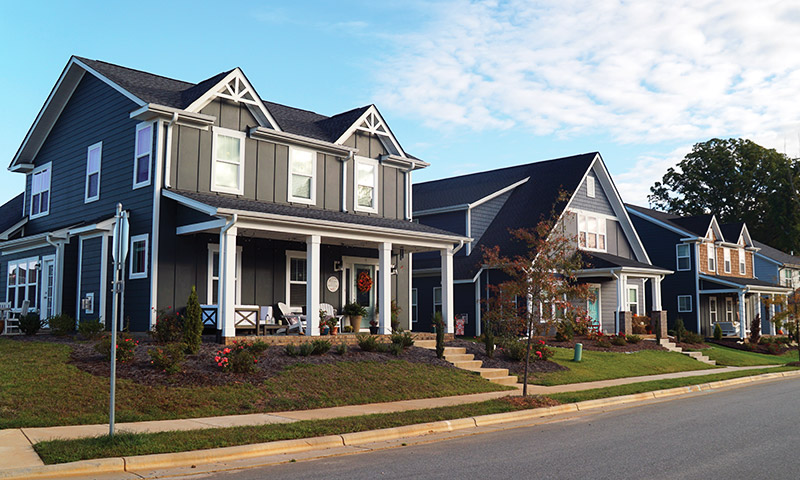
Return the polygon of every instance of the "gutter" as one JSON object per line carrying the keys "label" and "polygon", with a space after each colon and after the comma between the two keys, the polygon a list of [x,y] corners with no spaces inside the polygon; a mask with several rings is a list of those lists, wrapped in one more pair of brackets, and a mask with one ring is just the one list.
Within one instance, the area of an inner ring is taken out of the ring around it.
{"label": "gutter", "polygon": [[263,140],[285,145],[302,145],[318,149],[320,151],[330,153],[341,156],[348,156],[357,152],[358,149],[298,135],[274,130],[259,126],[250,128],[248,132],[249,137],[258,140]]}
{"label": "gutter", "polygon": [[130,113],[130,118],[142,121],[148,121],[160,118],[164,119],[172,117],[173,119],[172,123],[176,122],[180,125],[192,127],[205,130],[216,121],[216,117],[204,114],[191,112],[167,106],[149,103],[140,108],[135,110]]}

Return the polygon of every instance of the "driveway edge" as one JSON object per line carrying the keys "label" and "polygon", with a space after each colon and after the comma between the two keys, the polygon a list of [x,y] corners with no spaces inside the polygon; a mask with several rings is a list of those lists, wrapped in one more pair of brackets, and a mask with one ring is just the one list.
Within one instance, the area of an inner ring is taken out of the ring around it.
{"label": "driveway edge", "polygon": [[358,446],[377,442],[417,437],[432,434],[450,432],[485,426],[524,421],[566,413],[589,410],[677,396],[787,377],[800,377],[800,370],[770,373],[682,387],[534,409],[396,427],[392,428],[326,436],[184,452],[87,460],[61,464],[0,470],[0,479],[37,479],[62,478],[70,476],[108,474],[185,467],[196,465],[241,460],[270,455],[296,453],[337,447]]}

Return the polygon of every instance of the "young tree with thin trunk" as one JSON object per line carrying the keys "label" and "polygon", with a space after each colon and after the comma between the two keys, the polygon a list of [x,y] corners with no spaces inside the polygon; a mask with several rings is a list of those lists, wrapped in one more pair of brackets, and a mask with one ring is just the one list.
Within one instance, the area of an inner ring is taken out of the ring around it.
{"label": "young tree with thin trunk", "polygon": [[587,286],[577,283],[576,272],[583,267],[575,236],[568,235],[558,216],[553,213],[550,219],[541,220],[535,228],[510,230],[509,235],[526,246],[522,253],[505,257],[498,246],[483,249],[483,263],[490,268],[502,271],[508,279],[491,289],[492,293],[486,303],[489,323],[496,325],[503,324],[508,329],[522,333],[525,337],[526,345],[525,367],[523,382],[523,396],[527,395],[528,376],[532,343],[535,335],[545,333],[553,327],[555,320],[547,307],[555,302],[570,301],[569,308],[576,308],[580,304],[584,304],[589,295]]}

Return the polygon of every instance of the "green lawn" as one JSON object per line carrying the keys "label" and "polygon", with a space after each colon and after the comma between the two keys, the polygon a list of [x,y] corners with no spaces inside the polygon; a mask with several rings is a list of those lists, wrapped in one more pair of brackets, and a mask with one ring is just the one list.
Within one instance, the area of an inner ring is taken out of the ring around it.
{"label": "green lawn", "polygon": [[[118,380],[116,420],[122,422],[184,418],[306,409],[420,398],[427,398],[501,390],[509,388],[493,384],[470,372],[398,360],[383,363],[343,361],[327,365],[297,365],[259,385],[237,383],[223,386],[187,387],[147,386],[123,379]],[[0,355],[7,360],[0,372],[0,428],[6,428],[103,423],[108,421],[108,379],[83,372],[68,363],[71,347],[47,342],[28,342],[0,339]]]}
{"label": "green lawn", "polygon": [[629,384],[610,387],[572,392],[556,393],[547,396],[562,403],[569,403],[604,398],[634,394],[691,385],[696,385],[705,383],[768,373],[796,370],[796,367],[769,367],[769,368],[732,372],[728,372],[692,377],[659,380]]}
{"label": "green lawn", "polygon": [[455,406],[381,414],[258,426],[238,427],[142,434],[117,434],[112,441],[108,436],[73,440],[57,440],[38,443],[33,446],[46,464],[61,463],[96,458],[114,457],[185,451],[241,445],[291,439],[306,438],[363,431],[512,411],[538,406],[513,403],[501,399]]}
{"label": "green lawn", "polygon": [[572,361],[573,357],[573,349],[555,348],[554,361],[569,368],[565,371],[537,374],[535,379],[529,383],[548,386],[604,380],[618,378],[714,368],[682,354],[656,350],[644,350],[629,354],[583,350],[582,362],[578,363]]}
{"label": "green lawn", "polygon": [[748,366],[771,365],[781,365],[798,360],[798,354],[796,350],[790,350],[779,356],[756,353],[739,350],[714,344],[709,348],[701,350],[703,354],[716,361],[718,365],[725,366]]}

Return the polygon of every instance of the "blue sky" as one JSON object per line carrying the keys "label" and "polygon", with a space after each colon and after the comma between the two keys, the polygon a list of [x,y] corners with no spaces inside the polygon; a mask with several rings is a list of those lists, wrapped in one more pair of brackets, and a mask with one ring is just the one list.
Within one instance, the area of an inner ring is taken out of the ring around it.
{"label": "blue sky", "polygon": [[[800,156],[800,113],[796,100],[800,76],[800,36],[788,34],[799,31],[800,9],[786,2],[692,1],[623,3],[616,1],[361,1],[316,2],[299,0],[291,2],[136,2],[136,6],[111,2],[18,2],[5,4],[0,22],[0,42],[3,61],[0,89],[5,114],[0,119],[0,152],[7,166],[72,53],[192,82],[196,82],[238,65],[265,99],[329,115],[375,102],[405,149],[432,164],[415,175],[415,182],[592,151],[601,152],[626,202],[645,203],[649,186],[688,152],[693,144],[714,137],[745,137],[795,157]],[[23,189],[23,176],[0,170],[0,203]]]}

